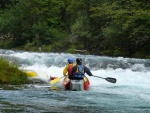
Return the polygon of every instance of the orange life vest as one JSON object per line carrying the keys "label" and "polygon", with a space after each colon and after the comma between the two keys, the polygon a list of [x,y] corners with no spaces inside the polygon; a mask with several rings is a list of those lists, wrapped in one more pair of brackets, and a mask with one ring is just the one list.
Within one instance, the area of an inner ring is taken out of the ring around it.
{"label": "orange life vest", "polygon": [[68,75],[70,75],[73,67],[75,66],[72,64],[68,64]]}

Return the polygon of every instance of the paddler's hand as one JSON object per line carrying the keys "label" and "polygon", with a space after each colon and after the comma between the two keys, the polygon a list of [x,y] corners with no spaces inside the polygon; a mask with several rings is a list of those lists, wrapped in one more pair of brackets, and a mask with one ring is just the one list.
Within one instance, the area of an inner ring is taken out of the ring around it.
{"label": "paddler's hand", "polygon": [[53,80],[57,78],[57,77],[50,76],[50,79],[48,80]]}

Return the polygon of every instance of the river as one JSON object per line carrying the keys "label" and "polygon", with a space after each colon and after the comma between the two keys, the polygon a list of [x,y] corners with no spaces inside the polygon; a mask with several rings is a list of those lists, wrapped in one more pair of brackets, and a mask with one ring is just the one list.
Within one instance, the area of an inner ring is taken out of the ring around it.
{"label": "river", "polygon": [[137,59],[133,58],[113,57],[102,56],[77,54],[59,53],[32,52],[22,51],[17,51],[0,49],[0,56],[7,58],[10,62],[18,65],[19,69],[24,69],[37,71],[37,70],[47,74],[47,82],[50,76],[63,77],[62,72],[64,67],[67,63],[67,58],[71,57],[75,59],[77,58],[81,58],[84,60],[84,64],[89,67],[92,73],[97,76],[104,77],[112,77],[117,79],[117,82],[114,84],[109,82],[104,79],[94,77],[86,75],[90,81],[90,87],[88,91],[65,91],[61,84],[62,80],[61,78],[60,82],[53,85],[56,89],[55,90],[50,87],[53,87],[48,83],[35,83],[20,85],[0,85],[0,113],[62,113],[150,113],[150,59]]}

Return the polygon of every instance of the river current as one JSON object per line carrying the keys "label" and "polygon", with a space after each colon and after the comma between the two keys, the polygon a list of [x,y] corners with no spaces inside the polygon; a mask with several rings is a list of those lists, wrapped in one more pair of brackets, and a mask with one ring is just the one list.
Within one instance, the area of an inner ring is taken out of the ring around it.
{"label": "river current", "polygon": [[[137,59],[133,58],[113,57],[101,56],[76,54],[58,53],[33,52],[6,50],[0,49],[0,56],[7,58],[10,62],[18,65],[19,69],[28,70],[40,71],[46,74],[48,78],[40,78],[48,82],[42,83],[35,83],[20,85],[0,85],[0,113],[56,113],[117,113],[150,113],[150,59]],[[117,82],[114,84],[109,82],[104,79],[94,77],[86,75],[90,81],[90,87],[88,91],[67,91],[62,87],[61,83],[63,79],[61,79],[59,83],[57,83],[52,86],[49,84],[48,80],[50,76],[63,77],[62,72],[64,67],[67,63],[67,59],[68,57],[77,58],[82,58],[85,64],[91,71],[94,75],[105,78],[108,77],[116,78]]]}

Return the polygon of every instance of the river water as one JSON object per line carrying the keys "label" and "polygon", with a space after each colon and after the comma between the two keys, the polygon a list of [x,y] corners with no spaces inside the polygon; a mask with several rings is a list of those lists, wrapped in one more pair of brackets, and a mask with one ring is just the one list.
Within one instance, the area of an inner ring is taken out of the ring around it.
{"label": "river water", "polygon": [[[89,55],[72,54],[62,53],[52,53],[34,52],[18,51],[6,50],[0,49],[0,56],[7,58],[10,62],[18,65],[19,69],[25,69],[29,70],[40,71],[44,73],[48,76],[47,80],[43,77],[46,83],[35,83],[20,85],[0,85],[0,113],[28,113],[26,112],[35,113],[55,113],[53,112],[66,113],[150,113],[150,60],[148,59],[140,59],[117,57],[112,57]],[[90,87],[88,91],[65,91],[61,84],[62,80],[61,78],[60,82],[51,86],[48,81],[49,77],[52,76],[63,77],[62,72],[64,67],[67,63],[67,58],[72,57],[75,59],[79,57],[83,58],[85,66],[89,67],[92,73],[97,76],[104,77],[112,77],[117,79],[116,84],[110,83],[104,79],[93,77],[86,76],[90,79]]]}

